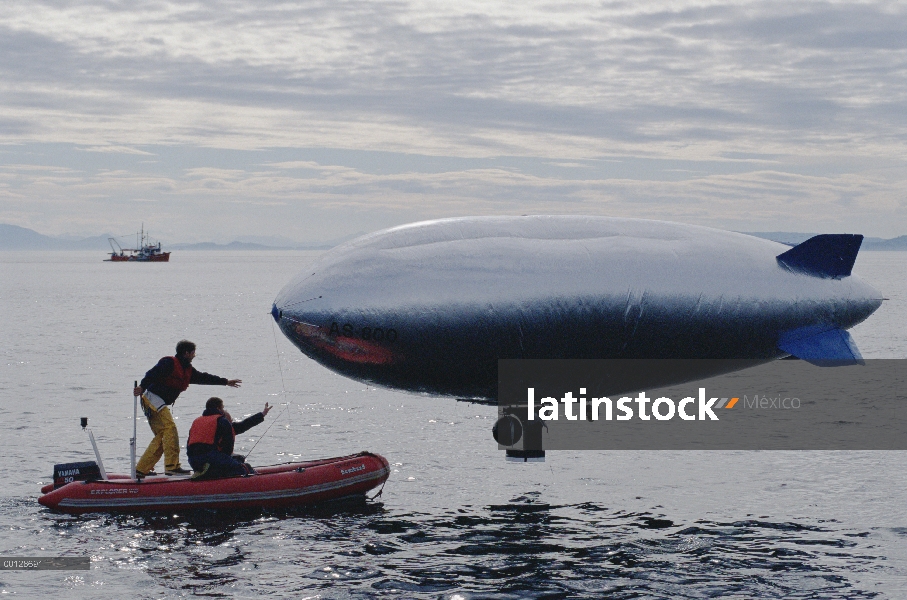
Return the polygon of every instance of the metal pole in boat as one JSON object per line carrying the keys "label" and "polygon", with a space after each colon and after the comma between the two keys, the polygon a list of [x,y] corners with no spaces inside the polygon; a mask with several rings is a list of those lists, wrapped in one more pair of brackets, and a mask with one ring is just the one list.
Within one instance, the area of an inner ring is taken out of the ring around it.
{"label": "metal pole in boat", "polygon": [[[136,452],[137,432],[136,428],[137,412],[138,396],[134,395],[133,431],[133,435],[130,441],[131,471],[131,476],[134,481],[136,478]],[[135,380],[134,385],[134,389],[139,386]]]}
{"label": "metal pole in boat", "polygon": [[[102,480],[107,480],[107,475],[94,437],[92,432],[89,428],[87,431],[95,454],[100,474]],[[88,419],[83,417],[79,420],[83,430],[86,430]]]}

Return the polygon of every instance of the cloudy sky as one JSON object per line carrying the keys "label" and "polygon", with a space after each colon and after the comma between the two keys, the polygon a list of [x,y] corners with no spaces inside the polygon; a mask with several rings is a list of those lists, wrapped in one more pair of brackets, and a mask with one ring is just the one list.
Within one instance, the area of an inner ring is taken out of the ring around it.
{"label": "cloudy sky", "polygon": [[229,241],[240,236],[273,235],[300,241],[321,241],[425,218],[486,214],[587,214],[666,219],[744,231],[856,232],[885,238],[907,233],[907,4],[891,2],[550,2],[312,1],[308,2],[120,0],[102,2],[5,0],[0,12],[0,221],[51,234],[130,233],[142,222],[162,241]]}

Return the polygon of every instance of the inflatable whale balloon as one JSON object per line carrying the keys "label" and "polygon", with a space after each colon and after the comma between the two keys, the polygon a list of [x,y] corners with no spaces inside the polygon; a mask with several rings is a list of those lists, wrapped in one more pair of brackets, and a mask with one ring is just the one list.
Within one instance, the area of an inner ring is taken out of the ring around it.
{"label": "inflatable whale balloon", "polygon": [[880,292],[850,273],[863,237],[859,235],[818,235],[794,247],[742,234],[691,225],[648,220],[571,216],[455,218],[415,223],[369,234],[331,250],[289,283],[275,299],[272,313],[284,334],[305,354],[337,373],[371,384],[435,395],[491,400],[496,399],[498,358],[683,358],[772,360],[791,355],[815,362],[854,363],[862,358],[847,330],[870,316],[883,303]]}

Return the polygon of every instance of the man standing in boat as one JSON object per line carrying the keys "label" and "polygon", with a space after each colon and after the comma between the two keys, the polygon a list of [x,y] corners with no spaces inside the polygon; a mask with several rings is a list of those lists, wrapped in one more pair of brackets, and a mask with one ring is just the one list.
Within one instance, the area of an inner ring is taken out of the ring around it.
{"label": "man standing in boat", "polygon": [[134,390],[134,395],[141,395],[143,409],[154,437],[136,466],[136,476],[143,477],[153,473],[154,467],[163,453],[165,460],[165,471],[167,475],[190,473],[180,466],[178,433],[169,407],[173,405],[180,393],[186,389],[189,384],[214,385],[223,385],[240,388],[241,380],[237,379],[230,380],[196,370],[191,364],[196,354],[196,345],[188,340],[182,340],[176,345],[176,356],[162,358],[146,375]]}
{"label": "man standing in boat", "polygon": [[198,476],[213,477],[221,477],[247,474],[250,470],[239,460],[232,455],[236,436],[263,422],[265,417],[272,407],[266,402],[264,410],[238,422],[233,422],[232,418],[224,408],[223,400],[213,396],[207,402],[203,415],[195,419],[191,427],[187,444],[187,453],[190,464]]}

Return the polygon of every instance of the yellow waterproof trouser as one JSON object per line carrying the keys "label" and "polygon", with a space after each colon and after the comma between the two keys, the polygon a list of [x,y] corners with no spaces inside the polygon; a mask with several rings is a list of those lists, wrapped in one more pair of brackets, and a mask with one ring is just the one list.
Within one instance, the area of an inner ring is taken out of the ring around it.
{"label": "yellow waterproof trouser", "polygon": [[142,404],[154,437],[136,466],[136,470],[146,474],[152,470],[163,454],[165,461],[165,468],[167,471],[180,468],[180,453],[177,429],[168,406],[162,407],[160,411],[155,411],[143,395]]}

